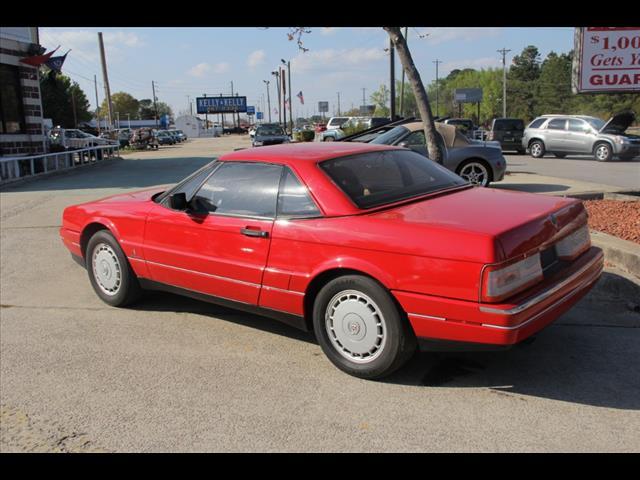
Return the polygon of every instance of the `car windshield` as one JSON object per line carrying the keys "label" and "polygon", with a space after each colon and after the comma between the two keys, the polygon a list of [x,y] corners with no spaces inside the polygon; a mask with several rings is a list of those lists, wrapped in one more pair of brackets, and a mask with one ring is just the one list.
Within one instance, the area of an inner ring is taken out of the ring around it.
{"label": "car windshield", "polygon": [[276,125],[274,126],[259,126],[256,132],[256,135],[261,136],[284,135],[284,133],[282,127]]}
{"label": "car windshield", "polygon": [[524,130],[524,124],[523,120],[517,119],[500,119],[495,121],[494,126],[494,130]]}
{"label": "car windshield", "polygon": [[323,161],[320,166],[341,190],[361,209],[367,209],[415,197],[453,187],[462,186],[469,183],[448,170],[423,156],[410,150],[400,149],[371,152]]}
{"label": "car windshield", "polygon": [[392,145],[410,131],[405,127],[401,126],[398,126],[378,136],[368,143],[377,144]]}
{"label": "car windshield", "polygon": [[600,130],[607,123],[599,118],[589,117],[588,118],[584,118],[584,120],[588,122],[595,130]]}

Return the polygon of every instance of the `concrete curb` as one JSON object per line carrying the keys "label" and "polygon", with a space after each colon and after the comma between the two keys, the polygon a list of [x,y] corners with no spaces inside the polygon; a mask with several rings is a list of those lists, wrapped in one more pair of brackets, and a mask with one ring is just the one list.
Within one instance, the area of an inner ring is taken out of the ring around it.
{"label": "concrete curb", "polygon": [[633,242],[628,241],[597,231],[591,230],[591,236],[592,244],[602,249],[605,256],[605,261],[613,264],[623,270],[640,279],[640,245]]}

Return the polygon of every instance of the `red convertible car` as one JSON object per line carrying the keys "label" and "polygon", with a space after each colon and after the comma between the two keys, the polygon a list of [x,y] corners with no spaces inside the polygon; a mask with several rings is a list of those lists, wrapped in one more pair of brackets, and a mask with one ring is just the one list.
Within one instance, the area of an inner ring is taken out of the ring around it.
{"label": "red convertible car", "polygon": [[109,305],[122,306],[135,302],[143,289],[165,290],[272,317],[308,331],[313,330],[325,354],[339,368],[361,378],[381,378],[404,364],[419,346],[425,349],[453,349],[502,348],[518,343],[547,326],[585,295],[599,278],[603,267],[603,251],[591,246],[586,211],[579,200],[475,187],[418,153],[399,147],[340,142],[294,144],[237,151],[218,158],[170,189],[157,188],[124,194],[65,208],[60,236],[74,257],[85,266],[97,295]]}

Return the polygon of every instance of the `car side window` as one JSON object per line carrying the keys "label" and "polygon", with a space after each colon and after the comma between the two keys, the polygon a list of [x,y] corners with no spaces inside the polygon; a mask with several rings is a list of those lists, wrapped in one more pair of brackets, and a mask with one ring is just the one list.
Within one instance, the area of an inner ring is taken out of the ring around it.
{"label": "car side window", "polygon": [[526,128],[538,128],[544,123],[546,119],[544,118],[539,118],[535,120]]}
{"label": "car side window", "polygon": [[550,120],[547,126],[547,129],[558,130],[564,130],[565,128],[566,123],[566,119],[553,119],[551,120]]}
{"label": "car side window", "polygon": [[281,183],[278,199],[278,217],[315,217],[322,215],[309,194],[306,187],[300,182],[289,168],[285,167],[285,169]]}
{"label": "car side window", "polygon": [[569,119],[568,122],[568,130],[575,132],[578,132],[583,133],[589,130],[588,126],[587,125],[583,120],[575,119]]}
{"label": "car side window", "polygon": [[282,167],[278,165],[250,162],[228,162],[222,164],[208,180],[203,184],[194,197],[192,203],[213,213],[225,215],[275,218],[279,184],[281,176]]}
{"label": "car side window", "polygon": [[426,144],[424,132],[422,131],[416,131],[412,133],[403,141],[409,146],[423,146]]}

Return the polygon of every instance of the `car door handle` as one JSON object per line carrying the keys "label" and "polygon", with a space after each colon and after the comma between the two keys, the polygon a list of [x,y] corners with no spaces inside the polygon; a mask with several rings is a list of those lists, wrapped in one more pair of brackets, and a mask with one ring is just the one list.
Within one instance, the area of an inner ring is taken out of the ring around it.
{"label": "car door handle", "polygon": [[268,237],[268,233],[269,232],[260,230],[248,228],[243,228],[239,231],[244,235],[253,237],[257,237],[266,238]]}

